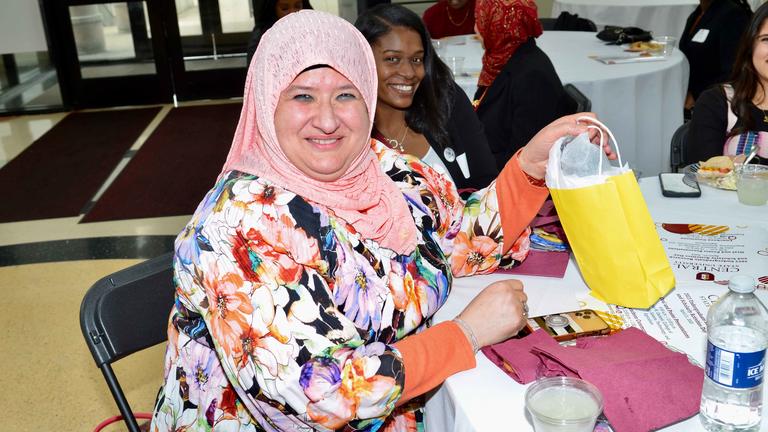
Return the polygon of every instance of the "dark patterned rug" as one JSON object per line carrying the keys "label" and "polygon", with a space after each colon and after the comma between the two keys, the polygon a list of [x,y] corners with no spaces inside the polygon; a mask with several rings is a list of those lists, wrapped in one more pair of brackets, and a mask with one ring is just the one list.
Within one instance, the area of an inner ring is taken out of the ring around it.
{"label": "dark patterned rug", "polygon": [[83,208],[91,200],[130,147],[138,138],[161,108],[142,108],[91,112],[75,112],[68,115],[21,153],[0,168],[0,223],[18,221],[78,216]]}
{"label": "dark patterned rug", "polygon": [[115,180],[80,222],[90,222],[183,215],[192,214],[208,190],[213,186],[227,156],[239,117],[241,103],[184,107],[172,109]]}

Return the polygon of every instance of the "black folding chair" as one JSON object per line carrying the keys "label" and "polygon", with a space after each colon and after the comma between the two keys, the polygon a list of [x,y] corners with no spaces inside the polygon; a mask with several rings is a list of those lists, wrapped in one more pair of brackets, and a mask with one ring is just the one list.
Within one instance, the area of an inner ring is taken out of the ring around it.
{"label": "black folding chair", "polygon": [[126,424],[131,432],[140,432],[139,426],[112,368],[111,364],[120,359],[166,340],[169,313],[174,301],[174,289],[172,269],[172,253],[161,256],[138,264],[104,277],[93,285],[84,296],[80,310],[80,322],[83,335],[97,365],[101,370]]}
{"label": "black folding chair", "polygon": [[688,123],[683,123],[675,132],[671,140],[670,155],[670,164],[672,172],[678,172],[680,168],[686,165],[687,142],[688,128]]}
{"label": "black folding chair", "polygon": [[572,84],[565,84],[563,88],[572,101],[572,105],[575,109],[574,113],[581,112],[586,112],[591,110],[591,102],[589,98],[585,95],[576,87]]}

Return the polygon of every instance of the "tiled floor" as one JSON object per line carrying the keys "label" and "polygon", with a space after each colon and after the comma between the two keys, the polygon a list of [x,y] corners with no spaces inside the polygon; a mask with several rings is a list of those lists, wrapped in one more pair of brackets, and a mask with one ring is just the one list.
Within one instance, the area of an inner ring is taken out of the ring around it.
{"label": "tiled floor", "polygon": [[[78,324],[79,306],[84,293],[95,281],[108,274],[171,249],[174,238],[190,216],[171,217],[78,224],[79,217],[17,222],[0,224],[0,290],[4,298],[0,305],[1,350],[0,361],[0,405],[5,408],[0,430],[17,431],[77,431],[92,430],[102,420],[119,412],[84,343]],[[117,362],[116,369],[135,411],[150,411],[162,376],[163,346],[159,346]],[[0,118],[0,166],[12,159],[64,117],[63,113]],[[169,109],[169,105],[159,113],[132,148],[139,148]],[[120,425],[104,431],[125,430]]]}

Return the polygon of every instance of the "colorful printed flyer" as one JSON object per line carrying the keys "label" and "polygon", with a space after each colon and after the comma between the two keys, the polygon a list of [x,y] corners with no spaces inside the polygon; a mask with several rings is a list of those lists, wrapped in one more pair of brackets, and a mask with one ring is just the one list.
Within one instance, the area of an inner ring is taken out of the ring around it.
{"label": "colorful printed flyer", "polygon": [[[677,287],[647,310],[626,308],[614,305],[608,305],[590,296],[579,299],[581,306],[595,310],[613,329],[633,327],[637,327],[658,340],[677,350],[682,351],[690,355],[698,362],[703,364],[706,345],[706,319],[710,306],[729,290],[727,286],[711,283],[702,283],[698,281],[684,282],[677,283]],[[757,295],[764,304],[768,305],[768,290],[757,290]]]}
{"label": "colorful printed flyer", "polygon": [[676,278],[678,282],[689,281],[715,282],[725,284],[734,274],[746,274],[759,279],[762,285],[768,285],[768,230],[755,226],[740,226],[656,223],[657,231],[664,247]]}

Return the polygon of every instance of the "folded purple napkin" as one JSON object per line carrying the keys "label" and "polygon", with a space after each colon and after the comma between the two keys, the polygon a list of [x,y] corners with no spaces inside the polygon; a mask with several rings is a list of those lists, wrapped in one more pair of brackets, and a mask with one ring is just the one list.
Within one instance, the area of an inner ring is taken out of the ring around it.
{"label": "folded purple napkin", "polygon": [[497,273],[550,277],[563,278],[569,261],[570,253],[566,251],[561,252],[555,251],[544,251],[530,250],[527,257],[516,267],[509,269],[497,269]]}
{"label": "folded purple napkin", "polygon": [[531,352],[533,346],[547,347],[551,345],[559,346],[557,342],[543,330],[538,330],[527,336],[519,339],[509,339],[503,342],[485,347],[482,350],[488,359],[502,369],[505,373],[518,382],[522,384],[527,384],[537,379],[537,369],[541,363],[539,357]]}
{"label": "folded purple napkin", "polygon": [[672,351],[639,329],[629,328],[611,336],[579,339],[575,347],[565,347],[549,343],[533,344],[530,351],[538,357],[543,366],[538,366],[539,374],[545,376],[556,376],[560,375],[577,376],[595,385],[602,393],[604,400],[604,413],[616,431],[629,432],[643,432],[660,428],[695,415],[699,410],[704,370],[691,364],[685,354]]}
{"label": "folded purple napkin", "polygon": [[[543,251],[531,249],[526,258],[516,267],[509,269],[497,269],[497,273],[563,278],[569,261],[570,253],[567,251],[560,252],[556,251]],[[556,235],[567,242],[565,234],[560,223],[555,207],[551,198],[548,197],[529,226],[533,228],[538,227],[543,229],[548,232]]]}

